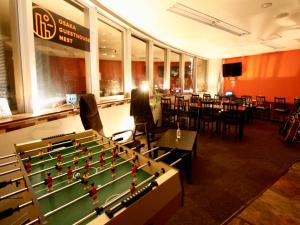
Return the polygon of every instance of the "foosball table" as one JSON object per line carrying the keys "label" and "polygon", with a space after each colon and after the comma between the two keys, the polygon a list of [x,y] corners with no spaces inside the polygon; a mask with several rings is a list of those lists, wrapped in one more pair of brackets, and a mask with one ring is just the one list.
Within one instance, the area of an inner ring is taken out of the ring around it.
{"label": "foosball table", "polygon": [[158,161],[165,156],[163,155],[155,159],[150,159],[144,155],[156,149],[155,148],[140,154],[122,144],[100,135],[91,129],[83,132],[60,135],[45,138],[24,143],[15,144],[16,155],[21,167],[16,169],[22,171],[23,176],[16,179],[25,179],[25,186],[14,192],[1,197],[12,196],[27,190],[31,195],[31,200],[18,205],[20,211],[30,205],[39,212],[37,218],[28,221],[27,225],[36,223],[53,225],[84,224],[129,224],[133,225],[150,224],[156,225],[165,223],[170,216],[180,207],[182,195],[181,184],[178,171],[165,163]]}

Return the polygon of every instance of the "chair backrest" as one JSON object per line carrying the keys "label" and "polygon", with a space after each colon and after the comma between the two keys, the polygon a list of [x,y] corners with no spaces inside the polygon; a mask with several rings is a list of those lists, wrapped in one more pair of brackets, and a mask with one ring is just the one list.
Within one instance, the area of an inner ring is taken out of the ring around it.
{"label": "chair backrest", "polygon": [[275,97],[274,100],[274,109],[286,109],[286,101],[285,97]]}
{"label": "chair backrest", "polygon": [[264,106],[265,104],[265,96],[256,96],[256,104],[259,106]]}
{"label": "chair backrest", "polygon": [[199,103],[200,101],[200,96],[197,94],[192,94],[191,99],[190,97],[190,102],[193,103]]}
{"label": "chair backrest", "polygon": [[161,107],[162,113],[169,113],[171,109],[171,98],[169,97],[161,97]]}
{"label": "chair backrest", "polygon": [[238,108],[239,106],[237,102],[224,102],[223,104],[223,108],[222,117],[226,119],[236,119],[236,121],[239,117],[239,113]]}
{"label": "chair backrest", "polygon": [[98,132],[99,133],[102,131],[103,127],[102,123],[100,119],[99,113],[95,98],[93,94],[86,94],[81,96],[79,101],[80,111],[80,117],[83,125],[86,130],[88,129],[92,129]]}
{"label": "chair backrest", "polygon": [[184,96],[179,95],[175,95],[175,103],[174,108],[177,109],[179,105],[180,102],[178,101],[184,101]]}
{"label": "chair backrest", "polygon": [[241,98],[243,102],[243,105],[250,105],[248,104],[252,103],[252,96],[246,95],[242,95]]}
{"label": "chair backrest", "polygon": [[147,123],[147,125],[150,130],[155,127],[156,127],[153,116],[149,101],[149,93],[143,91],[139,89],[132,89],[131,94],[130,114],[130,115],[134,117],[135,124],[136,123]]}
{"label": "chair backrest", "polygon": [[211,95],[209,94],[204,93],[203,96],[203,101],[211,101]]}

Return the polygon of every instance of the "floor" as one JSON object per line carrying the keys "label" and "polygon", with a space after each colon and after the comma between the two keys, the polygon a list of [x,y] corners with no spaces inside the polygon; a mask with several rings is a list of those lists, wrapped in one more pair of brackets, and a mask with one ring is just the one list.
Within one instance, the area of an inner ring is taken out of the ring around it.
{"label": "floor", "polygon": [[290,225],[300,225],[300,162],[293,165],[286,174],[282,177],[266,191],[243,210],[230,221],[227,225],[252,225],[256,224],[267,225],[271,224]]}
{"label": "floor", "polygon": [[[166,225],[216,225],[223,224],[237,212],[242,209],[259,196],[288,171],[290,167],[300,159],[300,143],[292,145],[287,145],[282,143],[282,138],[278,133],[278,124],[267,121],[262,121],[256,120],[246,125],[243,139],[240,141],[234,139],[231,135],[227,137],[222,137],[207,133],[200,132],[198,135],[198,142],[197,157],[193,162],[193,173],[192,184],[188,184],[184,181],[184,206],[173,215]],[[292,204],[300,204],[295,202],[295,196],[300,196],[299,190],[300,180],[296,183],[296,178],[294,181],[286,180],[285,186],[290,186],[295,195],[285,196],[284,200],[289,207],[283,207],[289,214],[293,215],[298,208],[292,207]],[[270,223],[271,219],[264,219],[258,216],[254,217],[254,210],[249,217],[253,218],[252,223],[245,224],[280,224],[282,223]],[[271,189],[270,194],[267,192],[270,197],[271,201],[275,201],[279,198],[278,193]],[[237,217],[233,222],[235,222],[243,224],[246,213],[242,213],[243,217]],[[265,213],[267,218],[269,214],[272,219],[276,219],[274,215]],[[282,203],[271,203],[275,205]],[[269,220],[269,223],[262,222]],[[261,209],[254,206],[253,208]]]}

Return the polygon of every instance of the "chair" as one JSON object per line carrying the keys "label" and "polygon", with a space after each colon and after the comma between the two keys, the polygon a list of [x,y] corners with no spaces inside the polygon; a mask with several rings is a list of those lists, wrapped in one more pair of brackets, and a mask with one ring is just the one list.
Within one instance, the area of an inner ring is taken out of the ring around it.
{"label": "chair", "polygon": [[131,94],[130,115],[134,117],[134,122],[135,120],[136,127],[140,132],[144,132],[146,136],[147,144],[148,149],[151,149],[151,143],[158,140],[160,135],[167,130],[167,128],[157,127],[157,124],[155,123],[149,101],[149,93],[147,92],[143,92],[142,90],[138,89],[132,89]]}
{"label": "chair", "polygon": [[286,99],[283,97],[275,97],[274,100],[273,117],[274,121],[282,122],[284,119],[287,112],[286,105]]}
{"label": "chair", "polygon": [[231,127],[234,127],[235,133],[235,138],[237,139],[242,137],[242,133],[240,129],[242,125],[242,121],[238,110],[239,105],[235,102],[225,102],[227,103],[223,103],[223,110],[221,116],[223,124],[222,131],[222,136],[226,136],[228,131],[230,134]]}
{"label": "chair", "polygon": [[176,115],[174,110],[172,109],[171,104],[171,98],[169,97],[162,97],[161,99],[162,121],[162,127],[166,127],[175,126],[175,115]]}
{"label": "chair", "polygon": [[252,103],[252,96],[246,95],[242,95],[241,97],[243,105],[249,107]]}
{"label": "chair", "polygon": [[[214,123],[215,122],[217,118],[216,119],[215,111],[213,107],[213,102],[211,101],[203,101],[201,107],[201,113],[199,121],[199,127],[202,127],[204,132],[207,125],[208,131],[209,131],[211,127],[211,131],[213,131]],[[200,126],[201,124],[202,122],[202,126]]]}
{"label": "chair", "polygon": [[184,101],[184,96],[180,95],[175,95],[174,110],[176,114],[176,122],[180,122],[178,120],[178,115],[181,105],[180,106],[179,101],[182,102],[180,101]]}
{"label": "chair", "polygon": [[177,101],[177,122],[181,129],[186,129],[186,125],[187,123],[187,128],[189,128],[190,124],[189,125],[190,119],[189,104],[189,100],[185,100],[184,98],[178,98]]}
{"label": "chair", "polygon": [[211,101],[211,95],[209,94],[204,93],[203,96],[203,101],[208,102],[206,101]]}
{"label": "chair", "polygon": [[[93,94],[86,94],[81,96],[79,101],[80,111],[80,117],[83,125],[86,130],[91,129],[95,130],[96,131],[100,134],[104,136],[103,131],[103,126],[100,117],[97,105],[95,98]],[[135,148],[139,146],[141,146],[141,142],[134,137],[136,137],[134,131],[130,130],[125,130],[112,134],[112,139],[119,137],[128,132],[130,132],[132,137],[128,137],[132,139],[126,146],[130,148]],[[139,148],[136,149],[139,150]]]}
{"label": "chair", "polygon": [[201,102],[200,98],[198,94],[192,94],[191,98],[190,98],[189,115],[190,121],[193,120],[194,122],[194,129],[196,129],[198,128],[197,123],[198,125],[199,114],[201,106]]}
{"label": "chair", "polygon": [[257,118],[262,119],[270,119],[270,108],[266,105],[265,96],[256,96],[256,105],[255,110],[256,114],[255,112]]}

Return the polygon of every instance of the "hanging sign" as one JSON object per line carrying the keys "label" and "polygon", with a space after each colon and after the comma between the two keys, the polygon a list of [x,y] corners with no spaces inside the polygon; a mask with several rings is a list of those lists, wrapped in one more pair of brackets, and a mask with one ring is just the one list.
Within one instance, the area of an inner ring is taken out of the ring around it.
{"label": "hanging sign", "polygon": [[44,40],[48,40],[75,48],[87,51],[91,50],[90,49],[90,36],[89,29],[63,17],[48,10],[39,6],[40,5],[33,4],[33,23],[34,35]]}

